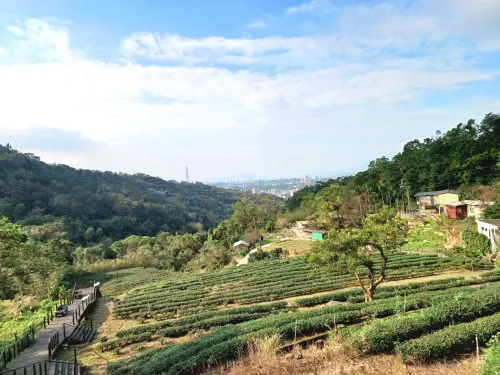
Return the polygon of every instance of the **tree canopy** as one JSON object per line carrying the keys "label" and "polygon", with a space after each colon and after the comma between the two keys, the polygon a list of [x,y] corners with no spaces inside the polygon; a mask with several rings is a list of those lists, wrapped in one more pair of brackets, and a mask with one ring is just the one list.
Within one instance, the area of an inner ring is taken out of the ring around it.
{"label": "tree canopy", "polygon": [[10,222],[4,217],[0,217],[0,299],[7,299],[12,298],[18,294],[44,296],[57,284],[63,275],[65,270],[64,266],[51,258],[48,254],[47,249],[31,240],[25,232],[17,225]]}
{"label": "tree canopy", "polygon": [[5,147],[0,145],[0,214],[24,226],[38,227],[39,232],[64,234],[64,238],[76,244],[93,245],[108,240],[112,241],[122,239],[132,235],[153,236],[161,232],[180,233],[195,233],[215,226],[232,214],[232,205],[242,197],[242,193],[209,186],[199,183],[180,183],[142,174],[128,175],[128,174],[75,169],[65,165],[47,164],[42,162],[34,155],[13,150],[11,146]]}
{"label": "tree canopy", "polygon": [[363,292],[366,301],[371,301],[376,287],[386,279],[386,268],[390,253],[397,250],[405,241],[408,235],[408,227],[406,221],[397,216],[395,211],[384,208],[379,213],[368,216],[362,223],[362,227],[339,230],[329,232],[327,239],[314,244],[312,252],[308,257],[311,262],[321,267],[343,271],[347,270],[355,276]]}
{"label": "tree canopy", "polygon": [[[329,205],[330,211],[341,208],[347,198],[351,199],[358,194],[367,194],[379,206],[383,205],[402,208],[414,205],[414,193],[421,191],[456,189],[462,190],[462,199],[476,199],[491,200],[498,196],[500,188],[500,115],[490,113],[478,124],[473,119],[464,124],[460,124],[445,133],[438,132],[434,138],[417,139],[405,144],[402,151],[392,158],[382,157],[370,162],[367,169],[352,176],[342,177],[319,183],[302,189],[286,202],[286,206],[289,211],[302,210],[305,217],[325,205]],[[344,186],[345,191],[340,193],[339,186]],[[368,208],[362,212],[376,211]],[[332,201],[332,191],[336,195]],[[496,188],[487,186],[496,184]],[[368,206],[372,203],[365,201]],[[344,195],[348,190],[350,194]]]}

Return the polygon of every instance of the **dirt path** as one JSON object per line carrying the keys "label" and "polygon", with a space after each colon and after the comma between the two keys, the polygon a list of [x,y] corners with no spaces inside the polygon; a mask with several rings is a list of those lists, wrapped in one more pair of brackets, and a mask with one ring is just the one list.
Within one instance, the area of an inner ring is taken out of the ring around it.
{"label": "dirt path", "polygon": [[[256,252],[257,250],[257,248],[253,248],[255,249],[250,250],[248,254],[243,258],[238,261],[237,266],[244,265],[248,264],[250,254]],[[265,248],[270,247],[271,244],[265,244],[267,245],[262,245],[261,248]]]}
{"label": "dirt path", "polygon": [[[380,285],[385,286],[391,286],[404,285],[410,283],[444,279],[458,277],[472,278],[477,277],[486,272],[489,272],[484,270],[478,271],[465,271],[452,271],[444,272],[440,274],[431,276],[421,277],[408,279],[393,281],[387,281]],[[296,296],[275,301],[281,301],[294,302],[296,299],[313,297],[332,293],[333,292],[338,292],[353,289],[358,287],[355,286],[340,289],[336,289],[328,291],[304,295]]]}

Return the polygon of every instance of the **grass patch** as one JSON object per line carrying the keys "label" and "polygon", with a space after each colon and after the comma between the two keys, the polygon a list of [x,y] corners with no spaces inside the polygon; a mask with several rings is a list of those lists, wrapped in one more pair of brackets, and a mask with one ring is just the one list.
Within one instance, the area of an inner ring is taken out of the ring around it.
{"label": "grass patch", "polygon": [[48,300],[44,300],[40,302],[35,301],[33,297],[25,297],[21,299],[0,301],[0,348],[8,345],[15,340],[15,334],[20,336],[28,330],[31,325],[37,330],[41,328],[43,324],[42,322],[47,313],[50,309],[55,307],[57,303]]}
{"label": "grass patch", "polygon": [[281,248],[288,251],[290,256],[294,257],[308,254],[311,250],[312,245],[312,241],[306,240],[290,240],[288,241],[276,242],[272,244],[264,250],[270,250],[274,248]]}
{"label": "grass patch", "polygon": [[435,224],[429,223],[424,223],[424,224],[411,228],[408,241],[402,248],[403,251],[421,252],[438,252],[445,250],[444,246],[447,242],[446,235],[438,230]]}
{"label": "grass patch", "polygon": [[488,347],[489,347],[484,357],[483,369],[482,370],[482,375],[496,375],[500,374],[500,333],[493,337],[489,343]]}

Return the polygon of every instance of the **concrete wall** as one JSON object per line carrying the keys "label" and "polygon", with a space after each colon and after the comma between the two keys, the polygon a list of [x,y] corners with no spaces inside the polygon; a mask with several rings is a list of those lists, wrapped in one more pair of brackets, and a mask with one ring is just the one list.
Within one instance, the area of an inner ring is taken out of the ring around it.
{"label": "concrete wall", "polygon": [[442,206],[450,203],[457,202],[459,199],[459,195],[455,194],[447,193],[434,197],[436,198],[436,204],[438,204]]}
{"label": "concrete wall", "polygon": [[499,238],[498,234],[500,231],[498,227],[492,224],[486,223],[479,220],[478,222],[477,220],[477,226],[478,232],[488,237],[493,251],[496,251],[498,248],[498,242],[500,238]]}

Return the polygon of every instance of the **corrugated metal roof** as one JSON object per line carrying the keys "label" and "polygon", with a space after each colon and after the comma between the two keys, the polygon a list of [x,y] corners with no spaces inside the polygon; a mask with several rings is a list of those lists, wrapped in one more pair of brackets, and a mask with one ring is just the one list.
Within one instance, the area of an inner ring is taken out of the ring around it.
{"label": "corrugated metal roof", "polygon": [[451,194],[455,194],[459,195],[460,193],[460,191],[447,189],[448,190],[435,191],[425,192],[421,192],[417,193],[414,195],[415,197],[430,196],[435,196],[449,193]]}
{"label": "corrugated metal roof", "polygon": [[493,202],[484,202],[477,200],[461,200],[463,201],[459,201],[446,204],[448,206],[459,206],[463,205],[478,206],[487,206],[492,205],[495,203]]}

